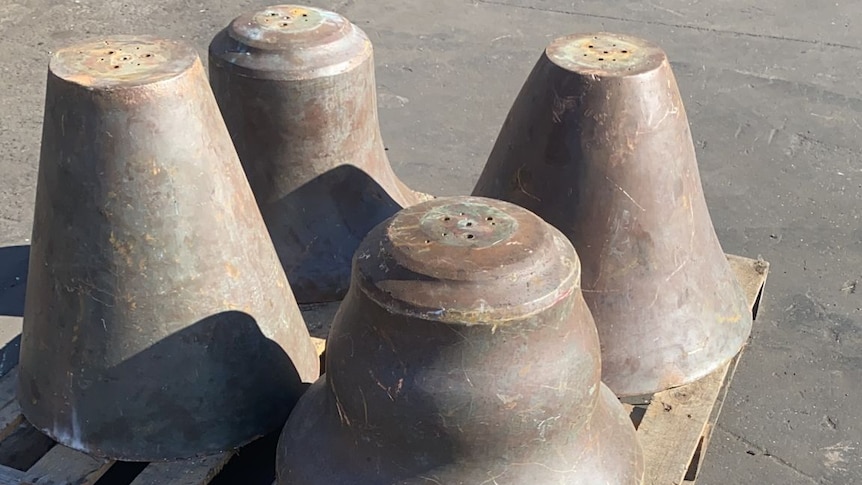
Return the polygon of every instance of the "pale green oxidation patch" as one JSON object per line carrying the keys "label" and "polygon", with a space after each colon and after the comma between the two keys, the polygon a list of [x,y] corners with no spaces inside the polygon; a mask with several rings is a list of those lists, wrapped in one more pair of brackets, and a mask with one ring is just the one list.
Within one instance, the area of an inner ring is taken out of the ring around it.
{"label": "pale green oxidation patch", "polygon": [[53,74],[65,80],[89,87],[126,87],[150,84],[175,77],[187,71],[197,59],[197,55],[190,47],[168,40],[144,36],[139,37],[119,36],[102,40],[88,42],[58,50],[51,60],[50,67]]}
{"label": "pale green oxidation patch", "polygon": [[435,243],[451,246],[488,247],[509,239],[518,227],[517,219],[494,207],[483,203],[465,202],[458,202],[432,208],[420,219],[420,226],[427,238],[426,243]]}
{"label": "pale green oxidation patch", "polygon": [[547,49],[548,58],[556,64],[568,70],[585,73],[591,73],[599,76],[606,75],[626,75],[651,70],[659,65],[664,56],[661,50],[649,43],[635,38],[611,34],[591,34],[587,35],[563,37],[555,40]]}

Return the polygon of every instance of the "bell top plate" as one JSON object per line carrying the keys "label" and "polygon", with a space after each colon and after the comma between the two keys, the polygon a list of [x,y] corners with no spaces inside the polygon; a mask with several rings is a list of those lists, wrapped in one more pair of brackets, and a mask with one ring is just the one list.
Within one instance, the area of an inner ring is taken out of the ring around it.
{"label": "bell top plate", "polygon": [[154,84],[177,77],[190,69],[195,62],[199,62],[197,54],[190,46],[176,41],[149,36],[115,36],[104,39],[93,40],[60,49],[53,55],[50,63],[50,71],[56,76],[66,81],[86,87],[100,89],[117,89]]}
{"label": "bell top plate", "polygon": [[403,210],[373,230],[359,248],[354,259],[354,285],[358,285],[373,299],[392,310],[435,320],[497,324],[503,321],[522,318],[543,310],[571,295],[580,286],[580,263],[573,247],[561,233],[529,211],[511,203],[476,197],[438,198]]}
{"label": "bell top plate", "polygon": [[667,59],[662,49],[649,41],[629,36],[610,33],[589,33],[587,34],[577,34],[556,38],[546,49],[546,56],[555,64],[562,68],[573,72],[602,77],[624,77],[652,71],[659,68]]}

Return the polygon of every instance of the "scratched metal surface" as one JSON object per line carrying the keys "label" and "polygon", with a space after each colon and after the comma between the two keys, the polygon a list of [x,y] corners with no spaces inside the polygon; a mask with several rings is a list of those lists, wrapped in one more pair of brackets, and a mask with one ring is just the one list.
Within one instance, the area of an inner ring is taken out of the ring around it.
{"label": "scratched metal surface", "polygon": [[[862,335],[862,243],[862,173],[858,162],[862,159],[862,104],[858,79],[862,78],[862,14],[854,2],[653,0],[649,2],[534,0],[473,1],[327,0],[310,3],[345,14],[367,32],[374,45],[381,129],[395,173],[412,188],[441,196],[470,193],[515,96],[547,43],[559,35],[600,30],[622,32],[653,40],[669,53],[688,114],[709,210],[725,252],[767,259],[772,265],[768,291],[698,480],[703,485],[734,483],[842,484],[862,481],[862,427],[857,418],[862,412]],[[66,43],[102,33],[148,32],[188,39],[203,57],[211,37],[242,11],[265,4],[251,1],[86,0],[63,2],[20,0],[0,4],[0,71],[0,233],[3,291],[0,300],[12,334],[21,316],[21,247],[29,244],[48,52]]]}

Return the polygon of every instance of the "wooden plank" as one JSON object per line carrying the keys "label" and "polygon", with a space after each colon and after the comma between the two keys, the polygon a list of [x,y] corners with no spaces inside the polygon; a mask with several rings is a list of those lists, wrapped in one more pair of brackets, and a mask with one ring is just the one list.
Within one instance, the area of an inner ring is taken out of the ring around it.
{"label": "wooden plank", "polygon": [[[706,451],[710,442],[712,433],[722,411],[730,386],[738,367],[742,354],[742,350],[731,362],[726,376],[704,431],[685,476],[685,481],[690,484],[695,482],[698,474],[703,464],[706,455]],[[753,300],[750,300],[751,305],[755,304]]]}
{"label": "wooden plank", "polygon": [[19,424],[11,433],[0,442],[0,463],[21,470],[28,470],[55,445],[54,441],[24,421]]}
{"label": "wooden plank", "polygon": [[315,304],[306,304],[299,306],[307,327],[311,336],[320,339],[325,340],[328,335],[330,326],[339,307],[341,302],[336,301],[327,303]]}
{"label": "wooden plank", "polygon": [[[730,381],[738,363],[742,351],[735,358],[705,378],[688,385],[655,394],[638,429],[638,436],[643,447],[646,466],[644,485],[671,485],[683,483],[699,445],[700,451],[697,461],[702,461],[713,425],[717,421]],[[764,261],[728,255],[728,260],[744,291],[753,315],[760,301],[768,272],[769,264]]]}
{"label": "wooden plank", "polygon": [[646,466],[644,485],[671,485],[681,483],[705,429],[714,404],[729,367],[729,362],[708,376],[691,384],[659,393],[655,395],[638,429],[638,435],[643,448]]}
{"label": "wooden plank", "polygon": [[[319,356],[321,356],[321,367],[323,364],[323,356],[326,346],[326,341],[332,321],[340,305],[340,302],[328,302],[330,303],[300,305],[300,308],[307,327],[311,336],[312,342]],[[323,366],[320,370],[324,371]]]}
{"label": "wooden plank", "polygon": [[71,449],[61,445],[57,445],[52,448],[31,468],[22,476],[21,485],[93,485],[114,464],[112,460],[99,459]]}
{"label": "wooden plank", "polygon": [[214,478],[235,454],[233,451],[219,454],[179,461],[150,463],[136,478],[131,485],[206,485]]}
{"label": "wooden plank", "polygon": [[769,263],[761,259],[751,259],[739,256],[731,255],[726,255],[731,268],[741,285],[748,301],[749,306],[752,310],[754,319],[757,315],[754,313],[761,300],[763,287],[764,288],[770,266]]}
{"label": "wooden plank", "polygon": [[16,395],[17,389],[18,370],[16,367],[0,378],[0,440],[4,439],[16,430],[18,426],[25,421],[18,404]]}
{"label": "wooden plank", "polygon": [[0,485],[19,485],[24,473],[19,470],[4,465],[0,465]]}

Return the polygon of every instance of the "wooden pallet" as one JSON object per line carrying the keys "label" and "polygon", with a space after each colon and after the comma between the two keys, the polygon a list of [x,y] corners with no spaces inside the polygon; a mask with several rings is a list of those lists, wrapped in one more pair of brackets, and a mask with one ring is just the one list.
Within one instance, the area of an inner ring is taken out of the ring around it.
{"label": "wooden pallet", "polygon": [[[0,485],[209,485],[239,483],[270,485],[274,476],[273,461],[276,436],[268,437],[242,450],[189,460],[162,463],[134,464],[94,458],[55,443],[28,424],[22,415],[15,396],[17,368],[0,377]],[[645,485],[677,485],[694,483],[729,384],[739,360],[739,356],[709,376],[693,384],[657,394],[641,403],[627,404],[644,450],[647,467]],[[754,315],[757,311],[768,270],[768,263],[734,256],[727,256],[744,288]],[[324,354],[326,334],[337,307],[337,303],[303,308],[303,312],[319,353]],[[13,342],[2,356],[1,361],[17,360],[17,343]]]}
{"label": "wooden pallet", "polygon": [[[693,485],[696,481],[714,426],[718,419],[731,382],[742,354],[742,350],[732,360],[701,380],[688,385],[655,394],[646,400],[633,404],[624,402],[637,429],[637,433],[643,449],[646,467],[644,485]],[[770,265],[764,261],[728,255],[731,266],[742,286],[755,319],[758,311]]]}

